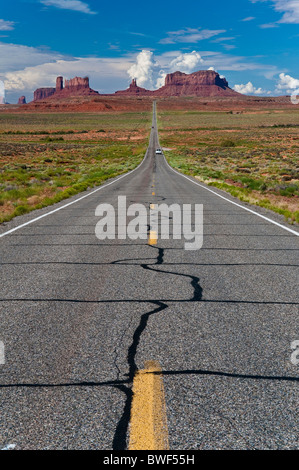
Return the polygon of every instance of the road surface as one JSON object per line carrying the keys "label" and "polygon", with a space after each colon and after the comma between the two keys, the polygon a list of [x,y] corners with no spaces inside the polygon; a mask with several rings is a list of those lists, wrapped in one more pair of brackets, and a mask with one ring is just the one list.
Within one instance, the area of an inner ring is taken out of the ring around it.
{"label": "road surface", "polygon": [[[169,449],[299,449],[298,404],[299,366],[291,361],[291,343],[299,338],[298,309],[298,240],[296,229],[279,220],[277,216],[238,202],[221,191],[197,184],[172,170],[161,155],[154,155],[158,142],[155,108],[147,156],[138,169],[101,187],[50,207],[15,219],[0,228],[1,248],[0,338],[5,348],[5,364],[0,365],[0,397],[1,401],[0,448],[11,446],[17,449],[127,449],[129,444],[132,385],[137,369],[143,369],[148,361],[155,361],[161,366],[167,419]],[[148,240],[100,240],[95,236],[96,206],[106,202],[117,208],[118,195],[126,196],[128,204],[140,203],[150,209],[152,203],[204,204],[204,240],[201,250],[187,252],[184,248],[185,240],[158,240],[157,244],[150,244]],[[262,213],[280,226],[258,215]]]}

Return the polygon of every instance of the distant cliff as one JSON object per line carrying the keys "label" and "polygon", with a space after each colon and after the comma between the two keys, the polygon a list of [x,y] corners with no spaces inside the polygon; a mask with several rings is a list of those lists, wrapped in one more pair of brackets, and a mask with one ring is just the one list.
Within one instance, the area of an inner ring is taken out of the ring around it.
{"label": "distant cliff", "polygon": [[51,97],[53,99],[57,98],[58,100],[72,96],[76,96],[77,95],[81,96],[92,95],[98,95],[97,91],[91,89],[89,85],[89,77],[80,78],[82,77],[75,77],[69,80],[65,80],[65,83],[63,87],[63,77],[59,76],[56,80],[56,88],[39,88],[34,91],[34,97],[33,101],[38,101],[47,99]]}
{"label": "distant cliff", "polygon": [[[238,97],[243,100],[250,98],[238,93],[231,89],[226,79],[221,77],[218,73],[212,70],[205,70],[187,74],[179,71],[166,75],[165,81],[165,85],[157,90],[152,91],[138,86],[136,79],[133,79],[129,87],[125,90],[115,92],[114,95],[132,97],[136,96],[161,97],[181,97],[186,96],[209,97]],[[61,103],[77,97],[100,96],[98,92],[90,88],[88,77],[76,77],[63,81],[63,77],[59,76],[56,80],[56,88],[38,88],[34,93],[34,102],[44,101],[54,103]]]}
{"label": "distant cliff", "polygon": [[34,91],[34,99],[33,101],[43,100],[43,99],[47,98],[55,93],[56,89],[54,88],[39,88]]}
{"label": "distant cliff", "polygon": [[18,104],[21,105],[26,104],[26,98],[25,96],[21,96],[18,100]]}
{"label": "distant cliff", "polygon": [[165,85],[159,89],[154,91],[150,91],[137,86],[136,80],[133,80],[130,86],[127,90],[116,92],[116,94],[129,95],[148,95],[165,97],[176,96],[200,96],[204,97],[215,96],[242,96],[230,88],[226,79],[221,77],[217,72],[210,70],[193,72],[192,74],[187,74],[178,71],[167,75],[165,79]]}
{"label": "distant cliff", "polygon": [[65,80],[65,89],[72,90],[89,89],[89,78],[87,77],[82,78],[80,77],[76,77],[74,78],[69,80]]}
{"label": "distant cliff", "polygon": [[154,93],[157,95],[162,96],[200,96],[204,97],[213,96],[227,96],[231,95],[236,96],[239,94],[230,88],[229,88],[227,80],[225,78],[221,78],[219,74],[214,71],[209,70],[205,71],[200,71],[189,74],[178,72],[168,74],[165,79],[165,85]]}
{"label": "distant cliff", "polygon": [[135,96],[142,95],[152,95],[153,93],[152,91],[148,90],[145,89],[138,86],[137,87],[136,79],[133,79],[128,89],[120,91],[115,92],[115,94],[120,95],[130,95],[132,96],[137,95]]}

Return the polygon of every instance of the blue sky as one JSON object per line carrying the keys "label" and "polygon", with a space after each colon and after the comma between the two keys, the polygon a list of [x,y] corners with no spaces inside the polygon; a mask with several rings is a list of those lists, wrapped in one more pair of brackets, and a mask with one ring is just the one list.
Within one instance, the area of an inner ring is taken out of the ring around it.
{"label": "blue sky", "polygon": [[0,0],[0,80],[4,81],[7,101],[15,102],[19,96],[25,95],[28,101],[32,99],[34,89],[43,86],[54,86],[56,75],[62,75],[66,78],[89,75],[91,87],[102,93],[110,93],[127,87],[133,77],[137,78],[137,83],[146,88],[155,89],[163,84],[165,74],[179,70],[188,73],[198,70],[213,68],[227,79],[231,87],[243,93],[259,95],[278,95],[289,94],[299,87],[299,64],[298,57],[299,35],[299,0],[235,0],[226,2],[215,0],[211,2],[197,0],[184,2],[175,0],[154,1],[145,3],[116,1],[106,2],[91,0]]}

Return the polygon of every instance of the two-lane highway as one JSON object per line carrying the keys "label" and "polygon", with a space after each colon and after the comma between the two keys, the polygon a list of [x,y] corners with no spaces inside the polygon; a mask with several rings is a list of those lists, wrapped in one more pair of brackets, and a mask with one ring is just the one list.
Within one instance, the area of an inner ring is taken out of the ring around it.
{"label": "two-lane highway", "polygon": [[[1,227],[0,339],[5,345],[5,364],[0,366],[0,448],[11,445],[18,449],[127,449],[132,430],[133,382],[138,370],[146,368],[149,361],[157,365],[156,377],[163,383],[161,414],[165,411],[167,418],[167,438],[170,449],[299,449],[298,397],[299,367],[291,362],[291,343],[299,338],[298,311],[298,239],[296,230],[273,216],[237,202],[228,195],[190,180],[170,168],[163,155],[155,155],[155,149],[159,146],[155,107],[148,152],[138,169],[107,184],[52,207],[20,217]],[[146,240],[98,240],[94,231],[99,218],[95,216],[96,207],[102,203],[112,204],[116,209],[119,195],[127,196],[127,204],[140,203],[149,209],[157,204],[203,204],[204,222],[204,240],[201,250],[187,252],[184,248],[185,239],[150,240],[150,229]],[[145,393],[151,387],[156,387],[154,380],[144,380]]]}

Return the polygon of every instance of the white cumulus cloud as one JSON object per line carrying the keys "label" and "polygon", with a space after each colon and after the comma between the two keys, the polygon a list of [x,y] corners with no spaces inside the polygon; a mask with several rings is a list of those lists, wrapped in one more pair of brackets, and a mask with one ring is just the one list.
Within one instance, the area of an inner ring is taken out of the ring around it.
{"label": "white cumulus cloud", "polygon": [[153,52],[148,50],[144,50],[139,53],[134,64],[129,68],[128,73],[131,78],[136,78],[137,82],[137,85],[150,89],[154,89],[162,87],[164,84],[167,73],[171,73],[176,71],[180,71],[186,73],[191,73],[199,69],[204,62],[201,56],[198,52],[194,51],[190,53],[181,53],[170,58],[168,63],[163,62],[163,67],[154,57]]}
{"label": "white cumulus cloud", "polygon": [[291,76],[284,73],[280,73],[282,74],[279,74],[279,80],[277,84],[276,89],[277,92],[281,91],[285,91],[290,94],[290,92],[291,94],[294,90],[299,89],[299,80]]}
{"label": "white cumulus cloud", "polygon": [[247,94],[251,94],[258,95],[266,94],[267,92],[261,88],[256,88],[250,81],[246,84],[236,84],[233,88],[236,92],[247,95]]}
{"label": "white cumulus cloud", "polygon": [[159,68],[159,64],[155,61],[153,56],[153,52],[148,50],[142,50],[137,56],[136,61],[128,70],[128,74],[132,79],[136,79],[138,86],[147,88],[152,89],[155,87],[156,77],[160,72]]}
{"label": "white cumulus cloud", "polygon": [[183,53],[178,56],[171,61],[169,65],[169,70],[173,72],[178,70],[185,73],[191,73],[202,64],[204,63],[204,62],[201,56],[198,52],[194,51],[190,52],[192,53]]}
{"label": "white cumulus cloud", "polygon": [[159,73],[159,75],[156,81],[156,87],[157,89],[160,88],[165,85],[165,80],[167,73],[163,70],[162,69]]}

